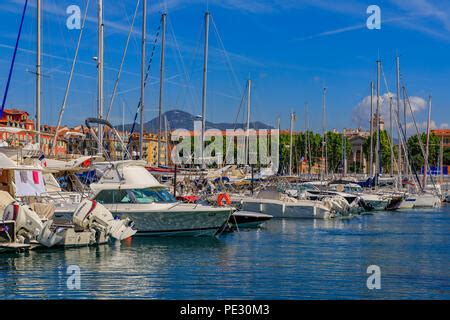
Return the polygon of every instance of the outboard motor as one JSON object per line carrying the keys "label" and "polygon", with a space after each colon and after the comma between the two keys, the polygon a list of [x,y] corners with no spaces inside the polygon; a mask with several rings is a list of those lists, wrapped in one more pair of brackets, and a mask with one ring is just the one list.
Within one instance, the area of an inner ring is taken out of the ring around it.
{"label": "outboard motor", "polygon": [[0,220],[6,221],[7,220],[11,221],[15,221],[16,238],[18,242],[23,243],[30,243],[31,240],[35,240],[40,234],[43,228],[43,225],[40,218],[37,213],[32,210],[26,205],[22,205],[15,201],[8,205],[7,205],[4,211]]}
{"label": "outboard motor", "polygon": [[123,240],[134,235],[138,231],[133,229],[134,225],[130,219],[118,220],[113,217],[109,210],[99,203],[93,200],[83,200],[73,214],[72,222],[73,226],[60,227],[54,226],[51,220],[46,223],[43,231],[38,240],[43,245],[49,247],[60,244],[71,246],[88,245],[106,243],[110,236],[118,240]]}
{"label": "outboard motor", "polygon": [[73,220],[74,225],[83,228],[83,229],[92,228],[99,232],[109,235],[118,240],[123,240],[133,235],[138,231],[133,229],[134,225],[129,218],[122,220],[117,220],[112,216],[111,212],[102,205],[94,200],[84,200],[79,206],[74,213]]}

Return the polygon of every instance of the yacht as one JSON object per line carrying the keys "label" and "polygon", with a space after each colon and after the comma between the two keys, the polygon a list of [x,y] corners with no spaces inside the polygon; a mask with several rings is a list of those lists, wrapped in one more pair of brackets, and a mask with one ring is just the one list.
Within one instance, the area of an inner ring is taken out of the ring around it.
{"label": "yacht", "polygon": [[137,230],[137,235],[160,236],[213,236],[219,234],[226,226],[230,216],[235,209],[228,206],[215,207],[196,203],[185,203],[177,201],[167,188],[156,180],[145,167],[145,161],[131,160],[124,160],[97,164],[104,168],[103,174],[99,181],[90,185],[94,195],[93,198],[112,212],[115,217],[130,218],[134,223]]}
{"label": "yacht", "polygon": [[353,194],[359,196],[363,203],[366,211],[381,211],[388,210],[390,204],[392,200],[390,196],[383,194],[374,193],[365,191],[360,185],[353,183],[348,183],[343,185],[341,184],[330,184],[330,190],[337,190],[342,188],[343,192]]}
{"label": "yacht", "polygon": [[241,201],[242,205],[242,210],[267,214],[271,215],[275,218],[299,218],[322,219],[327,219],[336,217],[336,212],[322,201],[302,200],[296,199],[276,190],[267,189],[259,192],[256,197],[243,198]]}

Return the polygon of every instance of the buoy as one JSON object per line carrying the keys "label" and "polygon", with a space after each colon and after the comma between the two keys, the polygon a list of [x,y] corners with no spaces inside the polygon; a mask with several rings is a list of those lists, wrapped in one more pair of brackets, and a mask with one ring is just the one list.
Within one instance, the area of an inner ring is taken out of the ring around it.
{"label": "buoy", "polygon": [[231,200],[228,194],[226,193],[222,193],[218,195],[217,202],[218,206],[223,206],[223,200],[225,200],[227,206],[230,206],[231,204]]}

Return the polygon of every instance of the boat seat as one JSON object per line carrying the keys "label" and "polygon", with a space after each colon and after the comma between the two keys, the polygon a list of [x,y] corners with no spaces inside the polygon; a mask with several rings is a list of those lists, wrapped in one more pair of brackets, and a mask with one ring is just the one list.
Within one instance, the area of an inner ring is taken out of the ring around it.
{"label": "boat seat", "polygon": [[0,217],[3,217],[3,214],[6,208],[7,207],[11,204],[15,202],[15,200],[8,192],[4,191],[0,191]]}
{"label": "boat seat", "polygon": [[51,219],[53,216],[55,209],[54,205],[51,203],[40,203],[36,202],[30,204],[30,208],[38,214],[38,216],[42,219]]}

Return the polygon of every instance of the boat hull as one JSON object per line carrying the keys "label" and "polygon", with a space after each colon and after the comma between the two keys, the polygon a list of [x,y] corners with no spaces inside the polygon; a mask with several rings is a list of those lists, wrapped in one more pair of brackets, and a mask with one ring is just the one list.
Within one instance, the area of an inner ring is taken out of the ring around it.
{"label": "boat hull", "polygon": [[310,204],[285,203],[281,201],[267,201],[262,199],[260,200],[244,200],[242,204],[242,209],[246,211],[260,212],[266,214],[271,215],[275,218],[286,218],[309,219],[325,219],[332,218],[336,215],[324,207],[318,205]]}
{"label": "boat hull", "polygon": [[435,195],[429,195],[424,194],[417,196],[416,200],[414,204],[414,208],[435,208],[440,206],[441,205],[441,201],[439,197]]}
{"label": "boat hull", "polygon": [[229,222],[232,228],[256,228],[260,226],[268,220],[273,219],[271,215],[253,212],[242,211],[238,211],[230,216]]}
{"label": "boat hull", "polygon": [[137,230],[136,236],[213,236],[222,231],[228,220],[232,211],[231,209],[218,211],[219,210],[201,211],[163,211],[133,212],[125,212],[108,208],[115,217],[128,218],[132,220]]}

